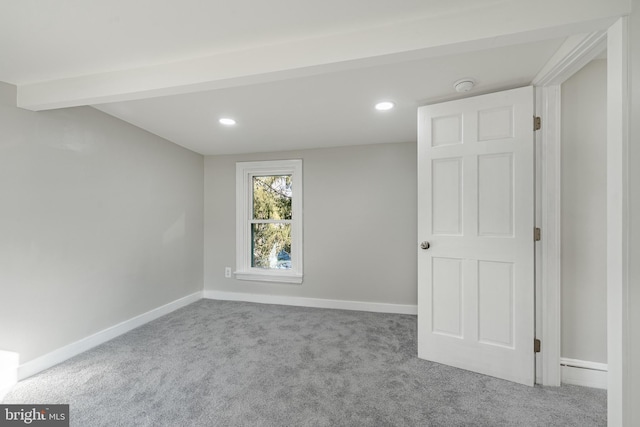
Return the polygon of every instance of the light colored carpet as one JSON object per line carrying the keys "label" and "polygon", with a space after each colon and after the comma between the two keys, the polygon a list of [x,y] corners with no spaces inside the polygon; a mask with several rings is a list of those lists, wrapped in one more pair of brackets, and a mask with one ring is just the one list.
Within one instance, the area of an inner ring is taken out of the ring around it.
{"label": "light colored carpet", "polygon": [[72,426],[464,426],[606,426],[606,391],[570,386],[556,388],[528,387],[418,359],[416,353],[416,316],[201,300],[132,331],[20,383],[5,398],[3,403],[70,403]]}

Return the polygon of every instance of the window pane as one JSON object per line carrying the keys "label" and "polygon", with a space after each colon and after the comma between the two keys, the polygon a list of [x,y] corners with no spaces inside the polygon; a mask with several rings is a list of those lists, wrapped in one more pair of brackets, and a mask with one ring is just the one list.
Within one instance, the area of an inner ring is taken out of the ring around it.
{"label": "window pane", "polygon": [[274,176],[253,176],[253,219],[259,219],[264,220],[268,219],[281,220],[290,220],[292,217],[292,179],[291,175],[278,175]]}
{"label": "window pane", "polygon": [[291,224],[271,224],[252,224],[252,267],[268,269],[291,269],[291,260],[290,256],[291,250]]}

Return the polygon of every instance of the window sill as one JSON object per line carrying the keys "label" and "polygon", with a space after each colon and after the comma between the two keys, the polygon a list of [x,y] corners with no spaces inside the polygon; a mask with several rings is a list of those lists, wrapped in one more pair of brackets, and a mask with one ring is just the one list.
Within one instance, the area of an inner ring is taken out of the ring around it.
{"label": "window sill", "polygon": [[239,271],[234,273],[236,279],[240,280],[257,281],[273,282],[280,283],[297,284],[301,284],[303,280],[303,275],[295,273],[289,274],[285,274],[274,272],[243,272]]}

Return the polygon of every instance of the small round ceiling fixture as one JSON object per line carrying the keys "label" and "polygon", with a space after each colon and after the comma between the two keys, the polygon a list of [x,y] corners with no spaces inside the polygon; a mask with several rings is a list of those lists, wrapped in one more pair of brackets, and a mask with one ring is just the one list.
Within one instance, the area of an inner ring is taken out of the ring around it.
{"label": "small round ceiling fixture", "polygon": [[381,101],[383,102],[379,102],[375,105],[375,109],[381,111],[386,111],[394,108],[395,106],[395,104],[393,102],[389,101]]}
{"label": "small round ceiling fixture", "polygon": [[236,124],[236,120],[235,120],[231,118],[220,118],[219,121],[220,124],[227,126],[232,126]]}
{"label": "small round ceiling fixture", "polygon": [[468,78],[464,78],[459,80],[454,83],[454,88],[458,93],[462,93],[470,91],[475,85],[475,81],[472,79]]}

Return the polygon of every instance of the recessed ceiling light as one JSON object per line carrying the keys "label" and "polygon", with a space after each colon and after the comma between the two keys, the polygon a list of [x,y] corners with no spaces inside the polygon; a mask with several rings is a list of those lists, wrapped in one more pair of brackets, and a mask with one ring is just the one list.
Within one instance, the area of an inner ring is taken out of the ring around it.
{"label": "recessed ceiling light", "polygon": [[384,101],[376,104],[375,107],[376,110],[384,111],[392,109],[396,105],[392,102],[388,101]]}
{"label": "recessed ceiling light", "polygon": [[228,126],[231,126],[236,124],[236,122],[234,119],[230,118],[220,118],[219,121],[220,124]]}

